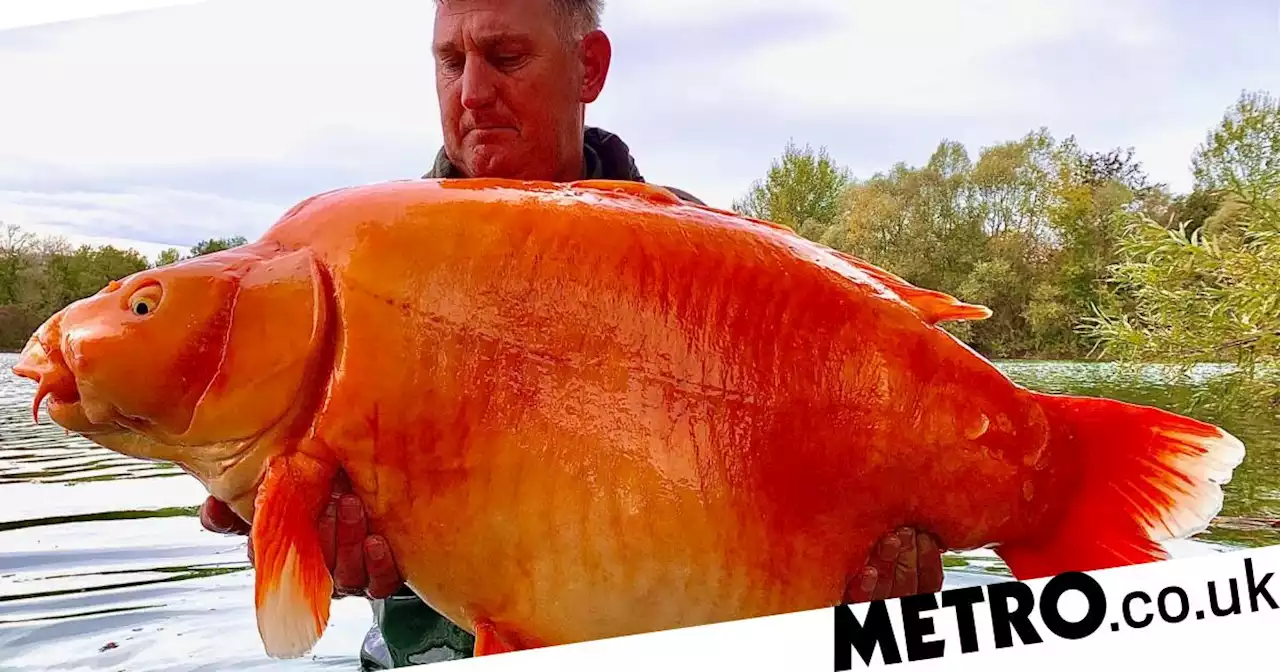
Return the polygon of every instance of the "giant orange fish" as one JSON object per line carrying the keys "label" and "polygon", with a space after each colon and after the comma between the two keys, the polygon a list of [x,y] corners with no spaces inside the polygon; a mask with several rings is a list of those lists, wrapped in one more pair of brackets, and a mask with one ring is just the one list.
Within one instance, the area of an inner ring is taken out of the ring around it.
{"label": "giant orange fish", "polygon": [[839,605],[882,532],[905,524],[936,533],[952,550],[992,546],[1019,579],[1165,559],[1159,542],[1200,532],[1221,507],[1223,485],[1243,458],[1244,445],[1216,427],[1160,410],[1108,400],[1036,393],[1022,388],[939,326],[944,321],[984,319],[991,311],[923,288],[769,223],[680,201],[662,188],[623,182],[552,183],[411,180],[334,190],[296,204],[255,243],[128,276],[53,315],[30,340],[14,372],[39,381],[34,412],[45,398],[56,423],[120,454],[177,463],[252,523],[258,627],[268,655],[287,658],[308,652],[326,628],[331,588],[315,526],[335,473],[344,469],[413,591],[475,636],[478,655]]}

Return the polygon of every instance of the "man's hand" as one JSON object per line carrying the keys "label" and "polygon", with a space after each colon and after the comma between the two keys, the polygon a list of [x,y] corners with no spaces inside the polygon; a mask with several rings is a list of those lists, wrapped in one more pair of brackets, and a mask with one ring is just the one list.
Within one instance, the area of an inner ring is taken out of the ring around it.
{"label": "man's hand", "polygon": [[[388,543],[382,536],[370,534],[363,506],[359,499],[350,493],[350,484],[345,474],[339,474],[333,484],[328,504],[317,522],[319,537],[327,566],[334,580],[334,599],[357,594],[376,599],[388,597],[400,590],[402,583]],[[221,501],[209,496],[200,509],[200,518],[203,526],[210,531],[222,534],[248,535],[251,527]],[[250,536],[248,547],[249,561],[253,563],[253,545]]]}
{"label": "man's hand", "polygon": [[932,536],[926,533],[917,533],[909,528],[903,528],[894,533],[890,533],[881,539],[863,570],[859,581],[850,587],[849,602],[854,603],[905,597],[913,595],[940,591],[943,583],[942,548]]}
{"label": "man's hand", "polygon": [[[334,578],[334,598],[360,594],[375,599],[388,597],[400,590],[402,583],[388,544],[382,536],[370,534],[362,503],[352,494],[345,473],[334,480],[329,502],[318,522],[318,531],[327,566]],[[903,597],[923,593],[940,591],[943,583],[942,548],[931,535],[904,528],[882,538],[863,570],[859,581],[850,587],[849,602],[854,603]],[[201,507],[200,518],[205,529],[222,534],[248,535],[250,527],[224,504],[210,496]],[[253,560],[252,541],[250,537],[248,552],[251,564]]]}
{"label": "man's hand", "polygon": [[226,505],[210,495],[200,508],[200,519],[203,526],[209,531],[221,534],[249,535],[250,526]]}

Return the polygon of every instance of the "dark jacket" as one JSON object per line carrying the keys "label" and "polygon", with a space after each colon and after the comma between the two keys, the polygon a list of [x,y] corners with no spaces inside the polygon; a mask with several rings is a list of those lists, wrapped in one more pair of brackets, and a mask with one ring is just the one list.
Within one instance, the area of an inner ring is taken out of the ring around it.
{"label": "dark jacket", "polygon": [[[603,179],[645,182],[628,147],[620,137],[605,130],[593,127],[587,127],[584,132],[584,158],[585,166],[583,179]],[[438,153],[432,170],[422,178],[457,178],[464,177],[450,161],[443,148]],[[662,185],[683,200],[701,205],[706,204],[687,192],[673,187]]]}

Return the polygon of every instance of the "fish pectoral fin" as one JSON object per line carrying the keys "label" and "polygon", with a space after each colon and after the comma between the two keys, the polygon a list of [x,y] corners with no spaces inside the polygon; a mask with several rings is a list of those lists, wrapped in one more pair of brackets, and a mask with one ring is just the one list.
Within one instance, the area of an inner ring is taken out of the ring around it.
{"label": "fish pectoral fin", "polygon": [[325,562],[315,522],[328,496],[333,471],[308,457],[296,453],[271,460],[264,480],[258,492],[252,524],[255,576],[255,601],[258,629],[267,654],[273,658],[296,658],[310,651],[327,627],[333,587],[332,579]]}

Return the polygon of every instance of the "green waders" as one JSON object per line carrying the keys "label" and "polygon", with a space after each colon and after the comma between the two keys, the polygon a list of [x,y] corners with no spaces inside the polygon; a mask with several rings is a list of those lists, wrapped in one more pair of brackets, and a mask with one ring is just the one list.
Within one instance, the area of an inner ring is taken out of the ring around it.
{"label": "green waders", "polygon": [[407,589],[399,594],[373,603],[376,624],[367,634],[361,649],[362,670],[383,670],[471,657],[475,638],[433,610]]}

